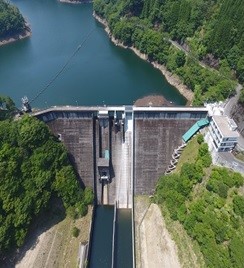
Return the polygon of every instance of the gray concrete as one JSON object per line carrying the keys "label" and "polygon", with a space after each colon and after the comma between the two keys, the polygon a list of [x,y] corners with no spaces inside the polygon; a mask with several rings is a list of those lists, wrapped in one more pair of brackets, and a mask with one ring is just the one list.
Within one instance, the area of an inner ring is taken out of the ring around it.
{"label": "gray concrete", "polygon": [[74,165],[77,171],[81,181],[87,186],[93,187],[94,182],[93,161],[93,119],[82,118],[84,119],[58,119],[47,123],[50,129],[56,137],[59,134],[61,134],[61,139],[64,144],[69,152],[70,158]]}
{"label": "gray concrete", "polygon": [[238,172],[244,175],[244,162],[241,161],[235,158],[231,152],[220,152],[220,153],[213,151],[215,152],[212,152],[213,163],[216,165],[224,167],[231,169],[236,172]]}
{"label": "gray concrete", "polygon": [[172,154],[175,148],[182,144],[182,136],[198,119],[193,120],[193,119],[184,120],[180,119],[162,119],[135,119],[135,166],[134,164],[135,172],[135,188],[134,190],[135,194],[151,194],[154,192],[156,184],[160,176],[164,174],[170,162]]}
{"label": "gray concrete", "polygon": [[[61,134],[61,139],[68,150],[70,157],[74,164],[81,181],[87,186],[91,186],[95,190],[98,203],[102,203],[103,186],[99,181],[99,177],[97,165],[99,158],[103,157],[104,150],[109,150],[110,154],[110,166],[111,180],[106,187],[105,192],[106,196],[104,200],[109,204],[114,204],[117,197],[120,207],[131,207],[132,201],[132,187],[135,194],[149,194],[153,193],[158,179],[165,171],[170,162],[173,150],[182,143],[182,135],[199,119],[206,117],[208,110],[204,107],[197,108],[193,107],[132,107],[123,106],[103,107],[77,107],[65,106],[63,107],[53,107],[44,111],[40,111],[33,114],[41,120],[47,123],[54,135]],[[100,125],[97,116],[100,110],[108,111],[109,122],[105,127]],[[130,116],[130,120],[125,121],[125,126],[116,126],[114,118],[115,110],[117,114],[117,120],[121,121],[123,112]],[[123,131],[125,131],[125,143],[123,143]],[[131,113],[134,117],[132,121]]]}

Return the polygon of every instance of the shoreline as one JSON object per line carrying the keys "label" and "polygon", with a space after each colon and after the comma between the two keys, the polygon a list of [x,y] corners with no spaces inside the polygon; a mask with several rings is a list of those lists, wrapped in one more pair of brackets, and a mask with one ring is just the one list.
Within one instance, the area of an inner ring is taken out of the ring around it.
{"label": "shoreline", "polygon": [[113,37],[109,28],[108,25],[107,21],[103,19],[94,12],[93,13],[93,17],[105,27],[105,31],[108,35],[112,42],[117,46],[119,46],[123,48],[132,50],[137,56],[144,60],[149,62],[155,68],[160,70],[160,71],[164,76],[168,83],[176,88],[179,92],[179,93],[185,97],[187,101],[186,105],[191,105],[193,100],[194,94],[191,90],[190,90],[183,84],[178,76],[174,74],[167,70],[167,68],[163,65],[162,65],[157,62],[149,61],[147,55],[142,53],[136,48],[133,46],[126,46],[121,42]]}
{"label": "shoreline", "polygon": [[0,46],[3,46],[20,40],[30,37],[32,33],[30,27],[28,26],[26,26],[25,30],[20,33],[16,34],[15,35],[4,38],[0,38]]}
{"label": "shoreline", "polygon": [[90,3],[92,3],[92,0],[73,0],[75,1],[71,0],[59,0],[60,3],[77,4]]}

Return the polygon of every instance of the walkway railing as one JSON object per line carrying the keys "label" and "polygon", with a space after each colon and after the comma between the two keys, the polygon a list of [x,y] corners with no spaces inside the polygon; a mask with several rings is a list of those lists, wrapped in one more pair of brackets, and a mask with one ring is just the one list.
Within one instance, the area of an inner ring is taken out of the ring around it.
{"label": "walkway railing", "polygon": [[115,238],[116,234],[116,228],[117,212],[117,201],[115,201],[114,210],[113,228],[112,241],[112,263],[111,267],[114,268],[115,266],[115,250],[116,236]]}

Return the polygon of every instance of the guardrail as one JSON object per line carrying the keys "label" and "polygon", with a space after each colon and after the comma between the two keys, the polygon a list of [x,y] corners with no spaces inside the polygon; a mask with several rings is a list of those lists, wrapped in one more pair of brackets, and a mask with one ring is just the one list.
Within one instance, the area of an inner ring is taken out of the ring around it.
{"label": "guardrail", "polygon": [[136,266],[135,249],[135,229],[134,212],[134,149],[134,138],[135,140],[134,131],[134,123],[135,125],[134,116],[134,112],[132,112],[132,122],[133,126],[132,128],[131,143],[132,141],[131,148],[131,203],[132,215],[131,219],[132,229],[132,252],[133,264],[133,268],[137,267]]}
{"label": "guardrail", "polygon": [[112,263],[111,267],[114,268],[115,266],[114,262],[115,260],[115,248],[116,236],[115,238],[116,232],[116,228],[117,212],[117,201],[115,201],[114,210],[113,228],[112,241]]}
{"label": "guardrail", "polygon": [[93,205],[92,210],[92,214],[91,221],[89,229],[89,238],[87,246],[86,254],[85,259],[85,263],[89,263],[91,251],[91,244],[93,232],[94,225],[95,209],[96,209],[95,205]]}

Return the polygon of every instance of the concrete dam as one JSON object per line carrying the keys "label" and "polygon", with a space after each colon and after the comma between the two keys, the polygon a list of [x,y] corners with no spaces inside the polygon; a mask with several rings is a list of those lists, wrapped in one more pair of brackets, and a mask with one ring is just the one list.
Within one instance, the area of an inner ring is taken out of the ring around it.
{"label": "concrete dam", "polygon": [[79,107],[71,106],[64,106],[60,107],[54,107],[38,112],[34,114],[37,118],[45,122],[49,127],[53,134],[59,138],[65,145],[68,150],[71,160],[76,168],[81,183],[94,189],[97,204],[114,205],[116,201],[118,208],[131,208],[133,195],[144,194],[153,194],[157,181],[165,172],[169,164],[175,149],[182,144],[182,135],[195,123],[199,120],[207,117],[207,109],[203,107],[201,108],[187,107],[146,107],[124,106]]}

